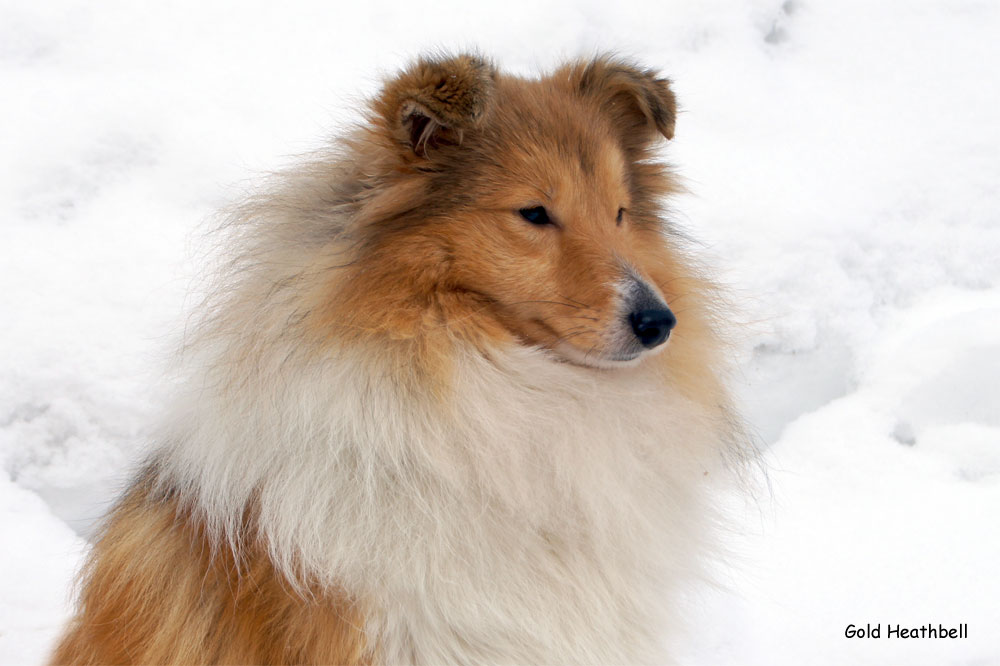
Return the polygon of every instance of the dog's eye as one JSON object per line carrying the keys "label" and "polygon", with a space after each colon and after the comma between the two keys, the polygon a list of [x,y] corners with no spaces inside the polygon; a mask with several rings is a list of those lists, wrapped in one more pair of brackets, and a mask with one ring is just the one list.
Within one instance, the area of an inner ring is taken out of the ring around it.
{"label": "dog's eye", "polygon": [[623,217],[625,210],[624,208],[619,208],[617,212],[616,221],[616,225],[620,225],[622,223]]}
{"label": "dog's eye", "polygon": [[518,211],[523,218],[534,225],[545,226],[543,225],[553,224],[544,207],[540,206],[528,208],[523,208]]}

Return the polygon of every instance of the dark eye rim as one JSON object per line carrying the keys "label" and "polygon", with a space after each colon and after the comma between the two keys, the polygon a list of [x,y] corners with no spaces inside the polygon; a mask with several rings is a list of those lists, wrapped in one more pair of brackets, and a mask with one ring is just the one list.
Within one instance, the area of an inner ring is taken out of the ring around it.
{"label": "dark eye rim", "polygon": [[552,220],[544,206],[533,206],[519,209],[518,213],[523,219],[536,226],[545,226],[550,225],[555,226],[555,222]]}
{"label": "dark eye rim", "polygon": [[624,214],[627,210],[623,207],[620,207],[617,212],[616,221],[616,225],[621,225],[623,218]]}

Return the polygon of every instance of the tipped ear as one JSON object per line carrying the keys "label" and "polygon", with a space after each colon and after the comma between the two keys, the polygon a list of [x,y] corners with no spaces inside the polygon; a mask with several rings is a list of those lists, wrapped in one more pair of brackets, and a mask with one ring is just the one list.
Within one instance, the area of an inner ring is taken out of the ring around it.
{"label": "tipped ear", "polygon": [[429,150],[439,145],[460,143],[463,132],[476,126],[485,114],[492,95],[497,74],[495,67],[483,58],[470,55],[460,55],[454,57],[435,59],[422,59],[387,84],[380,99],[376,103],[376,109],[383,118],[394,138],[407,150],[419,156],[427,156]]}
{"label": "tipped ear", "polygon": [[623,139],[627,145],[641,148],[653,140],[657,133],[668,139],[673,139],[677,110],[676,101],[668,79],[659,77],[654,70],[645,69],[627,61],[601,56],[591,61],[568,66],[563,71],[571,86],[582,96],[594,100],[622,132]]}

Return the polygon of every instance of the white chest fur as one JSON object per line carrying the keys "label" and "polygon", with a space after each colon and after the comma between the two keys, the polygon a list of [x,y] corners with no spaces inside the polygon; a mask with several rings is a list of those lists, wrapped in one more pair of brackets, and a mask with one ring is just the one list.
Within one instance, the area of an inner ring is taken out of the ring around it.
{"label": "white chest fur", "polygon": [[234,378],[232,368],[210,371],[197,395],[182,405],[162,458],[164,473],[196,500],[212,527],[234,539],[248,501],[259,501],[261,531],[278,566],[293,580],[307,579],[341,587],[372,607],[367,628],[386,662],[618,663],[656,660],[673,584],[691,569],[704,537],[704,474],[720,457],[720,423],[641,367],[614,373],[555,362],[538,350],[516,347],[485,356],[469,348],[457,353],[448,397],[423,395],[418,380],[357,352],[320,361],[285,357]]}

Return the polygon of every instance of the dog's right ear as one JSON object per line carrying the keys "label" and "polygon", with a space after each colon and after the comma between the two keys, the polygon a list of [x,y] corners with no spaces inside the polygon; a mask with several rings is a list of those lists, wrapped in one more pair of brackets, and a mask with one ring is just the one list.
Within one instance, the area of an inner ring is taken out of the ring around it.
{"label": "dog's right ear", "polygon": [[433,149],[442,145],[461,143],[463,132],[475,127],[485,114],[493,94],[497,73],[495,67],[485,59],[472,55],[435,59],[422,59],[389,82],[375,103],[375,110],[381,116],[390,132],[401,148],[419,157],[429,157]]}

